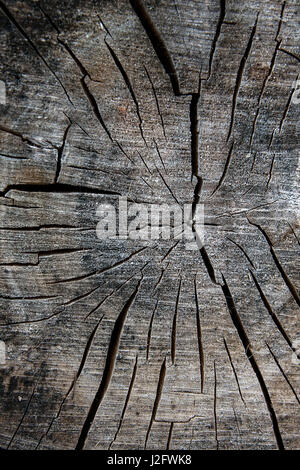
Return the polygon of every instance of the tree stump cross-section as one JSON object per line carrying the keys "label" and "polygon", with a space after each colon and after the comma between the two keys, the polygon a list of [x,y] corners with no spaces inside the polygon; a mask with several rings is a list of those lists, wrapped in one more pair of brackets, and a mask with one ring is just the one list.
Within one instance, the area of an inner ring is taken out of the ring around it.
{"label": "tree stump cross-section", "polygon": [[[0,448],[23,450],[93,449],[98,450],[179,449],[202,450],[299,449],[299,365],[300,343],[299,320],[299,251],[300,229],[299,206],[299,159],[300,51],[299,2],[295,0],[240,1],[227,0],[0,0],[1,43],[0,94],[0,384],[1,395]],[[173,216],[171,235],[146,240],[141,233],[169,233],[163,221],[149,219],[145,226],[130,225],[137,207],[140,211],[163,207],[191,208],[192,219],[190,229],[195,236],[195,212],[204,207],[203,242],[188,250]],[[96,230],[99,219],[99,205],[113,208],[111,223],[124,230],[119,209],[122,203],[131,215],[124,236],[101,238]]]}

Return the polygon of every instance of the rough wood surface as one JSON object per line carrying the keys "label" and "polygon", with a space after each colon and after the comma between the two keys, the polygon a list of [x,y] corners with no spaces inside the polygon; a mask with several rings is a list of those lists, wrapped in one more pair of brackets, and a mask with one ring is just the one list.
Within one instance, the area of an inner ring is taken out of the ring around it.
{"label": "rough wood surface", "polygon": [[[299,72],[299,2],[295,0],[240,1],[234,0],[47,0],[0,0],[0,79],[6,86],[6,104],[1,104],[0,254],[0,338],[7,351],[0,367],[1,401],[0,447],[15,449],[299,449],[299,312],[299,108],[296,82]],[[200,251],[186,251],[184,243],[173,240],[99,240],[96,235],[96,209],[99,203],[118,204],[119,194],[131,201],[148,204],[205,204],[205,245]]]}

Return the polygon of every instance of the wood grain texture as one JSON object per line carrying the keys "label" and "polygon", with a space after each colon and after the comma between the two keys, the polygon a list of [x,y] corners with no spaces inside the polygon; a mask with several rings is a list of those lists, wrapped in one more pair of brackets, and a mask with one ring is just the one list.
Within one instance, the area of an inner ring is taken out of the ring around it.
{"label": "wood grain texture", "polygon": [[[0,416],[0,447],[12,449],[299,449],[299,334],[299,107],[295,82],[299,74],[299,2],[295,0],[240,1],[232,0],[41,0],[0,0],[0,79],[6,84],[6,104],[1,104],[0,138],[0,339],[6,345],[6,360],[0,366],[1,411]],[[96,209],[100,203],[118,204],[119,195],[143,204],[205,204],[205,246],[200,250],[186,250],[184,243],[173,240],[101,240],[96,237]]]}

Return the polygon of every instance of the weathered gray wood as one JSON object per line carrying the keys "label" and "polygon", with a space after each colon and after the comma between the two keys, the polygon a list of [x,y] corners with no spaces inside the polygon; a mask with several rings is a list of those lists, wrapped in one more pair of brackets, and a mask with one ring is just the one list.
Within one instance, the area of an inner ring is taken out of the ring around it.
{"label": "weathered gray wood", "polygon": [[[6,84],[7,104],[0,106],[1,217],[0,222],[0,340],[6,344],[6,362],[0,365],[1,393],[0,446],[12,449],[254,449],[299,449],[299,363],[294,355],[299,345],[299,127],[295,82],[299,73],[299,5],[296,0],[240,1],[187,0],[29,1],[0,0],[0,79]],[[118,195],[146,204],[203,203],[205,207],[205,247],[200,251],[186,251],[184,243],[175,241],[99,240],[96,236],[96,209],[99,203],[118,204]]]}

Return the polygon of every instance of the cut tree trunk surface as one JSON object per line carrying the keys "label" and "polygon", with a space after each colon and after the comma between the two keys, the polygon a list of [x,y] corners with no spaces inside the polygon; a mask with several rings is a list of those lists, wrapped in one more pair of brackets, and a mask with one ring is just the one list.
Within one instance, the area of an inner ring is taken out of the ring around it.
{"label": "cut tree trunk surface", "polygon": [[[0,297],[1,383],[0,447],[14,449],[299,449],[299,304],[299,119],[299,1],[191,0],[21,0],[0,0],[1,41],[0,198]],[[97,238],[98,204],[111,204],[118,209],[119,195],[143,206],[192,204],[193,213],[204,204],[204,245],[190,251],[181,239]]]}

